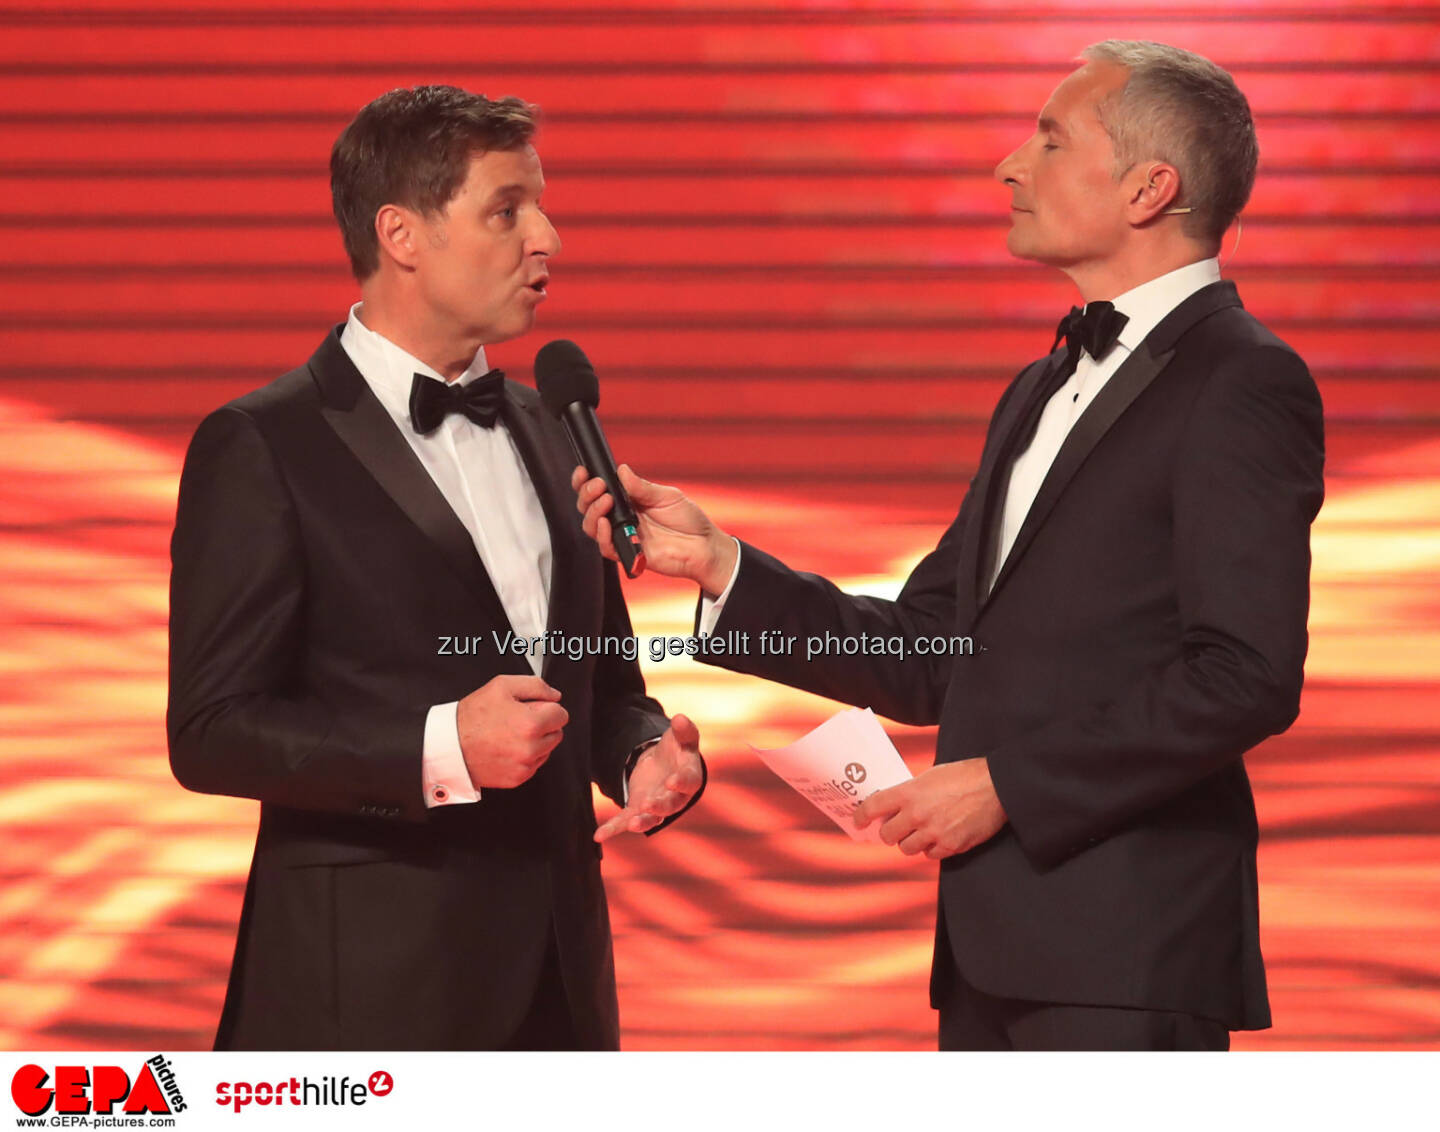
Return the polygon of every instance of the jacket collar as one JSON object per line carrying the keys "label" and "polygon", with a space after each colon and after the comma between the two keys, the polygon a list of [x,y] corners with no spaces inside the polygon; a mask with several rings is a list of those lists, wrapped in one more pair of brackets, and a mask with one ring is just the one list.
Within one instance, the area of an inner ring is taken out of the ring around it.
{"label": "jacket collar", "polygon": [[997,538],[999,492],[1004,491],[1015,452],[1004,467],[996,467],[998,454],[1006,451],[1010,435],[1020,426],[1024,410],[1049,370],[1063,355],[1063,349],[1031,367],[1019,380],[977,474],[974,489],[978,491],[977,534],[963,561],[962,598],[973,595],[977,612],[982,611],[1017,568],[1029,546],[1081,466],[1117,420],[1173,359],[1179,340],[1196,325],[1223,309],[1242,306],[1234,283],[1220,280],[1193,293],[1160,321],[1133,350],[1074,425],[1046,475],[993,586],[986,592],[984,585],[985,548]]}

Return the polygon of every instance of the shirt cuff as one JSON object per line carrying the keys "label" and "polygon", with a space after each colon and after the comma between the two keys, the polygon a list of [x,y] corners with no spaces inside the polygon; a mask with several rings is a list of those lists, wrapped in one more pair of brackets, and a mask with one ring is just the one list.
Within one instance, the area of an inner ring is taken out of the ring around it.
{"label": "shirt cuff", "polygon": [[429,808],[460,803],[473,803],[480,799],[480,791],[471,781],[459,741],[457,716],[458,701],[431,707],[427,715],[423,741],[422,774],[424,805]]}
{"label": "shirt cuff", "polygon": [[643,753],[660,742],[663,736],[659,736],[642,742],[635,747],[627,760],[626,766],[622,775],[622,806],[628,806],[629,794],[628,780]]}
{"label": "shirt cuff", "polygon": [[719,596],[713,599],[702,593],[701,609],[698,624],[698,635],[702,637],[710,635],[714,630],[738,576],[740,565],[741,544],[738,539],[734,539],[736,546],[736,560],[730,577],[724,589]]}

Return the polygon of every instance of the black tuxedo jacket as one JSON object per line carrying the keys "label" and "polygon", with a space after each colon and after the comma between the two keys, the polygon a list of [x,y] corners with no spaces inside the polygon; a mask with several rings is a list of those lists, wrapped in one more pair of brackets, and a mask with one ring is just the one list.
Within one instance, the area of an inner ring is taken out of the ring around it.
{"label": "black tuxedo jacket", "polygon": [[1037,406],[1044,377],[1064,351],[1028,366],[1003,395],[990,424],[981,462],[957,517],[893,602],[848,595],[747,545],[719,628],[754,632],[777,627],[793,635],[971,636],[975,652],[942,658],[732,656],[710,660],[918,724],[939,723],[937,762],[984,756],[1010,823],[988,843],[942,862],[933,1003],[953,968],[986,993],[1029,1000],[1170,1010],[1216,1019],[1233,1029],[1265,1027],[1270,1019],[1258,933],[1255,810],[1241,755],[1264,738],[1288,728],[1298,711],[1307,639],[1309,526],[1322,501],[1323,430],[1320,398],[1301,358],[1244,311],[1232,283],[1216,283],[1192,295],[1159,324],[1118,370],[1075,424],[1040,489],[992,591],[984,585],[1013,447],[1009,442]]}
{"label": "black tuxedo jacket", "polygon": [[[625,762],[636,746],[668,727],[660,706],[646,696],[638,666],[614,656],[546,657],[542,674],[570,714],[563,740],[536,775],[517,789],[483,789],[480,802],[426,809],[422,797],[422,739],[429,707],[463,697],[500,673],[532,675],[526,658],[489,647],[491,631],[510,632],[509,621],[467,532],[342,348],[336,327],[307,364],[208,416],[185,457],[172,551],[169,737],[173,773],[190,789],[260,799],[260,823],[217,1046],[224,1048],[487,1048],[506,1041],[529,1006],[551,932],[582,1045],[610,1049],[619,1043],[613,964],[590,783],[619,801]],[[549,627],[577,635],[629,637],[631,629],[615,570],[582,533],[568,481],[574,462],[564,435],[529,388],[506,382],[502,413],[543,503],[554,553]],[[481,647],[458,656],[440,640],[481,637]]]}

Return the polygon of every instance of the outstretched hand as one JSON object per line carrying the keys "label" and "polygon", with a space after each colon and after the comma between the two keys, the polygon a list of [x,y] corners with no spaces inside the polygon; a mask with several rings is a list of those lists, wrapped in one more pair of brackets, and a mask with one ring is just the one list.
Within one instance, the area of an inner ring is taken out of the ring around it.
{"label": "outstretched hand", "polygon": [[661,740],[641,754],[629,778],[627,806],[596,829],[594,840],[601,843],[622,832],[644,832],[685,807],[705,780],[700,756],[698,727],[687,717],[677,713]]}

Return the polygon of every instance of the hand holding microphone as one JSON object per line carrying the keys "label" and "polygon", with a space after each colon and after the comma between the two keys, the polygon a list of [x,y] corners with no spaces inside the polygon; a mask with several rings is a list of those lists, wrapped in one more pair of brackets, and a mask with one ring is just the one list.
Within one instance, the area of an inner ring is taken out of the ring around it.
{"label": "hand holding microphone", "polygon": [[584,353],[573,342],[558,340],[545,345],[536,356],[535,378],[544,404],[564,424],[579,464],[572,478],[586,534],[597,542],[604,557],[619,562],[632,579],[648,568],[662,575],[692,579],[710,594],[719,594],[728,582],[737,553],[734,541],[710,521],[707,515],[676,488],[650,483],[624,465],[617,468],[594,411],[599,399],[598,378]]}
{"label": "hand holding microphone", "polygon": [[[637,514],[648,567],[661,575],[691,579],[713,597],[723,592],[734,569],[737,552],[736,543],[679,489],[646,481],[625,464],[618,468],[619,481]],[[612,557],[610,513],[615,500],[603,478],[591,478],[583,465],[572,475],[572,485],[577,489],[577,508],[582,514],[585,533],[596,541],[605,557]]]}
{"label": "hand holding microphone", "polygon": [[534,369],[537,387],[546,409],[562,423],[578,462],[602,478],[615,501],[611,525],[612,556],[632,579],[644,571],[645,563],[636,516],[621,486],[613,458],[595,412],[599,401],[598,378],[583,351],[570,340],[555,340],[542,347],[536,356]]}

